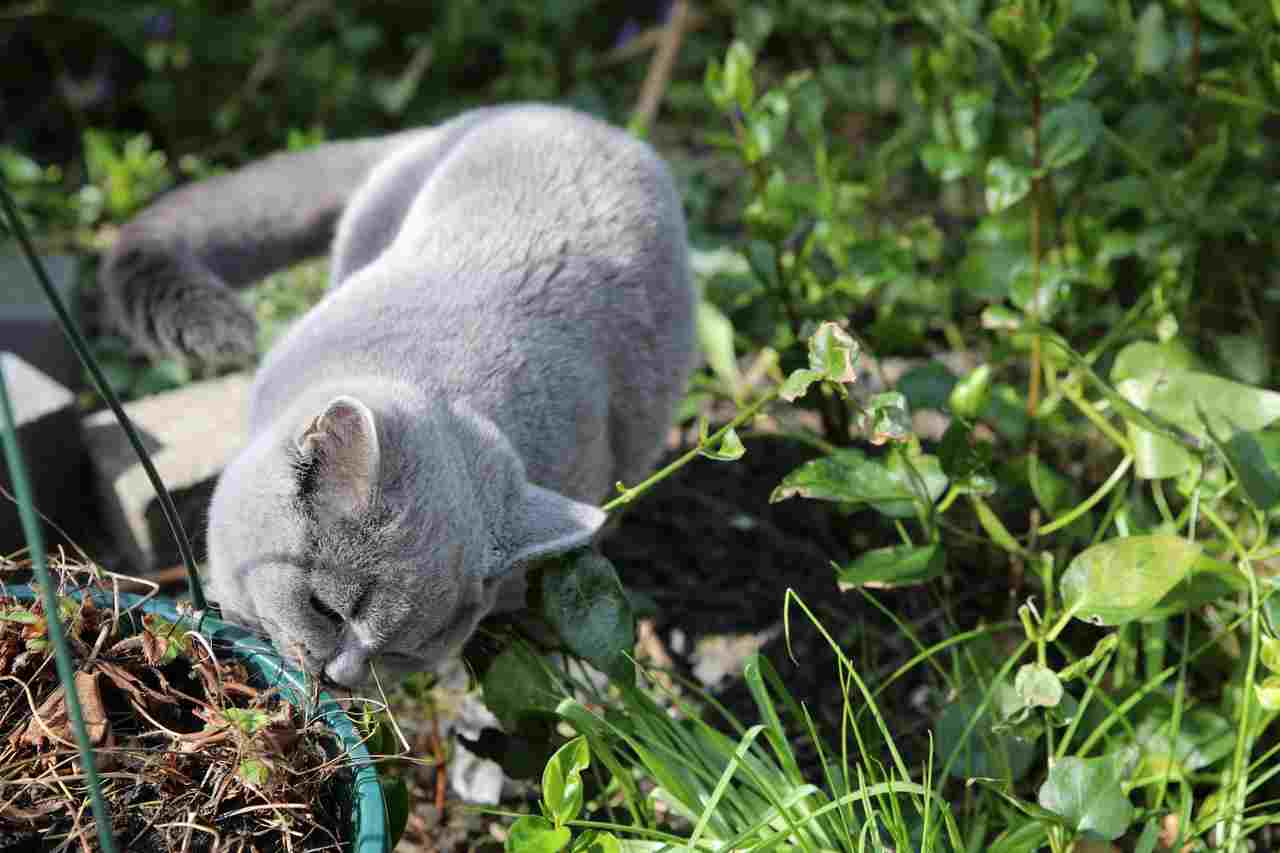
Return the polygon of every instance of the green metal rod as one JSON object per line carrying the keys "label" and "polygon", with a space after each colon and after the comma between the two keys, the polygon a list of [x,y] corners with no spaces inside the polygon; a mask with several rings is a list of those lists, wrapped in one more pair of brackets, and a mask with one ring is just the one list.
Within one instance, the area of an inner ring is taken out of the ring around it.
{"label": "green metal rod", "polygon": [[75,683],[75,669],[63,629],[54,585],[48,570],[42,532],[35,515],[31,489],[17,440],[16,423],[3,374],[0,369],[0,439],[11,476],[31,563],[39,582],[48,632],[54,647],[56,666],[63,689],[69,717],[76,739],[90,792],[92,809],[103,853],[115,853],[112,837],[110,814],[102,793],[101,781],[94,762],[93,748],[87,733]]}
{"label": "green metal rod", "polygon": [[159,499],[164,516],[178,547],[188,578],[188,590],[196,611],[201,613],[208,608],[196,569],[194,553],[172,500],[132,423],[92,355],[49,279],[47,273],[35,253],[4,179],[0,175],[0,202],[11,230],[19,242],[26,260],[57,315],[64,331],[81,362],[92,377],[99,393],[111,409],[134,449]]}

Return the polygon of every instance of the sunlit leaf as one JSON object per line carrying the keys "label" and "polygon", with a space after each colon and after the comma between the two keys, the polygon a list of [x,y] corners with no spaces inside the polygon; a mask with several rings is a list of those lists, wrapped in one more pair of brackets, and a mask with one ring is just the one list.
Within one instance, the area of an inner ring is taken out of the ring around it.
{"label": "sunlit leaf", "polygon": [[745,448],[740,438],[734,429],[730,427],[722,437],[718,448],[703,448],[699,450],[700,455],[718,461],[733,461],[742,457],[745,453]]}
{"label": "sunlit leaf", "polygon": [[731,395],[736,397],[740,393],[742,379],[737,362],[734,340],[734,329],[728,317],[712,304],[704,300],[697,305],[696,325],[699,344],[709,366]]}
{"label": "sunlit leaf", "polygon": [[[908,483],[911,478],[901,461],[887,463],[868,458],[864,452],[854,448],[840,448],[830,455],[808,462],[789,473],[771,495],[770,502],[777,502],[795,496],[814,499],[870,505],[889,517],[911,517],[915,515],[914,503],[915,491]],[[913,460],[930,500],[936,500],[945,489],[947,481],[935,456],[921,455]]]}
{"label": "sunlit leaf", "polygon": [[537,816],[527,816],[517,819],[511,826],[505,844],[506,853],[557,853],[565,848],[571,840],[571,830],[566,826],[557,827],[545,818]]}
{"label": "sunlit leaf", "polygon": [[985,199],[988,210],[993,213],[1002,211],[1018,203],[1029,193],[1031,186],[1031,173],[1029,169],[1016,165],[1001,157],[995,157],[988,164],[985,177]]}
{"label": "sunlit leaf", "polygon": [[582,807],[584,794],[581,773],[588,766],[590,757],[586,737],[579,736],[560,747],[546,764],[542,777],[542,802],[545,815],[558,826],[575,819]]}
{"label": "sunlit leaf", "polygon": [[1073,559],[1060,581],[1060,590],[1065,606],[1079,618],[1098,624],[1117,625],[1143,618],[1190,572],[1202,549],[1198,544],[1173,535],[1152,535],[1116,538],[1093,546]]}
{"label": "sunlit leaf", "polygon": [[986,405],[990,394],[992,371],[990,364],[983,364],[976,368],[956,383],[949,396],[949,404],[952,411],[958,416],[972,420],[978,416]]}
{"label": "sunlit leaf", "polygon": [[1265,710],[1271,712],[1280,711],[1280,675],[1270,675],[1260,682],[1254,685],[1256,698],[1260,706]]}

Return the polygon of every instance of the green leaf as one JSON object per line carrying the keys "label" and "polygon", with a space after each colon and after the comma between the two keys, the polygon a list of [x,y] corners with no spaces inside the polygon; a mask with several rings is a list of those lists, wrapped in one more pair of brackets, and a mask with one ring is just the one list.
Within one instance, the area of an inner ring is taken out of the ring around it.
{"label": "green leaf", "polygon": [[403,835],[406,827],[410,811],[410,800],[408,788],[404,780],[400,776],[390,778],[380,775],[379,780],[382,791],[387,824],[391,839],[391,848],[394,849]]}
{"label": "green leaf", "polygon": [[744,112],[750,111],[755,98],[752,74],[754,63],[754,54],[744,42],[735,40],[728,49],[723,67],[723,90],[728,100]]}
{"label": "green leaf", "polygon": [[879,548],[866,552],[849,565],[837,568],[837,579],[842,589],[854,587],[889,588],[918,585],[940,576],[945,568],[945,553],[939,543],[925,546],[902,545]]}
{"label": "green leaf", "polygon": [[742,457],[745,453],[745,448],[739,436],[733,428],[729,428],[722,437],[718,449],[704,448],[699,450],[699,455],[718,461],[733,461]]}
{"label": "green leaf", "polygon": [[1120,783],[1126,776],[1126,760],[1121,756],[1113,754],[1091,759],[1072,757],[1060,758],[1051,765],[1046,782],[1039,788],[1038,801],[1041,806],[1064,818],[1074,831],[1096,838],[1109,841],[1115,840],[1125,833],[1134,820],[1134,810]]}
{"label": "green leaf", "polygon": [[521,719],[530,713],[553,712],[563,695],[548,672],[546,663],[521,642],[510,646],[495,658],[483,676],[482,685],[485,706],[497,717],[506,731],[515,732]]}
{"label": "green leaf", "polygon": [[[1202,410],[1210,416],[1210,424],[1214,429],[1254,431],[1261,430],[1280,417],[1280,393],[1231,381],[1212,374],[1187,370],[1172,370],[1148,374],[1137,380],[1127,380],[1128,383],[1141,382],[1147,384],[1145,408],[1169,422],[1196,436],[1207,437],[1207,431],[1198,410]],[[1134,394],[1137,400],[1143,396]]]}
{"label": "green leaf", "polygon": [[920,159],[927,171],[943,182],[950,182],[967,176],[973,173],[979,161],[977,154],[947,145],[932,142],[924,145],[920,151]]}
{"label": "green leaf", "polygon": [[1038,707],[1051,708],[1056,706],[1062,701],[1064,693],[1062,683],[1056,673],[1047,667],[1037,663],[1030,663],[1022,666],[1015,677],[1014,689],[1027,707]]}
{"label": "green leaf", "polygon": [[942,362],[935,360],[930,361],[905,373],[895,384],[896,389],[904,395],[911,410],[930,408],[941,409],[947,405],[949,395],[957,384],[957,379]]}
{"label": "green leaf", "polygon": [[953,752],[958,752],[957,760],[951,763],[950,776],[960,779],[975,777],[1007,778],[1014,782],[1025,775],[1035,757],[1035,743],[1008,733],[992,732],[992,707],[997,703],[994,698],[972,729],[968,738],[961,737],[980,704],[983,692],[976,688],[970,688],[963,691],[945,707],[936,725],[935,740],[940,746],[940,754],[948,761]]}
{"label": "green leaf", "polygon": [[702,300],[697,305],[696,324],[698,340],[708,365],[723,384],[730,395],[736,398],[741,393],[742,378],[737,361],[734,339],[735,335],[733,325],[727,316],[709,302]]}
{"label": "green leaf", "polygon": [[939,445],[938,454],[942,470],[954,488],[964,493],[988,495],[996,491],[996,482],[991,473],[993,445],[986,441],[972,442],[972,429],[958,417],[951,422]]}
{"label": "green leaf", "polygon": [[1057,100],[1066,100],[1075,94],[1088,80],[1097,66],[1098,60],[1094,53],[1088,52],[1081,56],[1076,56],[1057,62],[1047,71],[1043,88],[1046,97]]}
{"label": "green leaf", "polygon": [[883,392],[873,396],[867,403],[860,414],[860,426],[871,444],[878,446],[890,441],[903,441],[911,434],[912,422],[905,395],[899,392]]}
{"label": "green leaf", "polygon": [[800,368],[795,370],[789,375],[780,388],[779,395],[785,401],[792,402],[805,395],[812,384],[823,379],[823,372],[805,368]]}
{"label": "green leaf", "polygon": [[[616,837],[612,833],[598,830],[587,830],[576,839],[572,847],[572,853],[623,853],[623,847]],[[655,846],[659,846],[654,842]]]}
{"label": "green leaf", "polygon": [[1238,431],[1219,446],[1248,499],[1261,510],[1269,510],[1280,504],[1280,433]]}
{"label": "green leaf", "polygon": [[1007,528],[999,517],[981,497],[976,495],[971,495],[969,499],[975,511],[979,523],[995,545],[1011,553],[1022,554],[1024,550]]}
{"label": "green leaf", "polygon": [[1015,205],[1029,194],[1031,186],[1031,173],[1029,169],[1016,165],[1001,157],[995,157],[988,164],[985,177],[986,182],[985,199],[988,210],[992,213],[997,213]]}
{"label": "green leaf", "polygon": [[230,707],[222,711],[223,717],[233,726],[244,734],[250,736],[254,735],[269,725],[271,718],[269,713],[260,709],[246,709]]}
{"label": "green leaf", "polygon": [[259,788],[265,787],[270,779],[270,769],[264,761],[256,758],[249,758],[240,762],[237,768],[237,776],[247,784]]}
{"label": "green leaf", "polygon": [[1072,560],[1060,581],[1060,591],[1065,605],[1078,618],[1102,625],[1117,625],[1144,618],[1191,570],[1202,550],[1200,545],[1171,534],[1116,538],[1087,549]]}
{"label": "green leaf", "polygon": [[543,573],[541,586],[543,615],[570,651],[622,683],[630,683],[634,677],[634,667],[629,657],[635,643],[634,622],[629,603],[613,565],[607,558],[591,549],[578,549],[548,563]]}
{"label": "green leaf", "polygon": [[977,418],[986,405],[990,394],[992,371],[990,365],[983,363],[960,380],[951,391],[948,402],[953,413],[962,418],[972,420]]}
{"label": "green leaf", "polygon": [[[908,477],[900,461],[892,467],[878,460],[869,459],[862,451],[855,448],[840,448],[830,455],[806,463],[789,473],[771,495],[770,501],[774,503],[796,496],[814,499],[869,505],[890,517],[908,518],[915,516],[914,501],[916,492],[908,483]],[[945,489],[947,481],[935,456],[922,455],[913,460],[922,477],[930,501],[936,500]]]}
{"label": "green leaf", "polygon": [[1213,342],[1222,365],[1237,381],[1253,385],[1261,385],[1265,383],[1270,372],[1269,355],[1266,340],[1259,334],[1247,335],[1214,335]]}
{"label": "green leaf", "polygon": [[1157,370],[1192,370],[1200,368],[1200,364],[1194,353],[1180,340],[1176,338],[1165,342],[1138,341],[1124,347],[1115,357],[1109,376],[1114,385],[1128,379],[1138,378]]}
{"label": "green leaf", "polygon": [[808,340],[809,365],[810,369],[821,372],[823,379],[839,385],[856,381],[857,374],[854,366],[858,357],[860,348],[850,335],[835,322],[822,322]]}
{"label": "green leaf", "polygon": [[1037,456],[1027,455],[1027,479],[1038,504],[1053,517],[1065,511],[1074,503],[1074,489],[1071,481],[1059,473]]}
{"label": "green leaf", "polygon": [[1231,754],[1234,747],[1234,724],[1217,711],[1208,707],[1184,708],[1181,715],[1180,731],[1171,733],[1173,710],[1171,704],[1162,703],[1141,719],[1136,728],[1135,742],[1142,747],[1140,775],[1163,775],[1166,771],[1181,776],[1210,767]]}
{"label": "green leaf", "polygon": [[1070,101],[1051,110],[1044,118],[1042,128],[1042,166],[1050,170],[1064,167],[1086,156],[1096,144],[1102,133],[1103,123],[1101,113],[1088,101]]}
{"label": "green leaf", "polygon": [[527,816],[519,819],[511,826],[505,845],[505,850],[509,853],[557,853],[565,848],[571,840],[571,830],[567,827],[555,827],[546,818],[535,816]]}
{"label": "green leaf", "polygon": [[1262,681],[1254,685],[1256,699],[1263,709],[1270,712],[1280,711],[1280,675],[1270,675]]}
{"label": "green leaf", "polygon": [[790,114],[790,106],[786,94],[779,90],[771,90],[762,96],[747,119],[747,130],[756,152],[761,157],[769,157],[783,140],[785,136]]}
{"label": "green leaf", "polygon": [[582,806],[584,793],[580,772],[588,767],[590,757],[586,737],[580,736],[571,740],[558,749],[547,763],[542,776],[542,803],[545,816],[558,827],[576,818]]}
{"label": "green leaf", "polygon": [[1152,2],[1147,4],[1137,23],[1137,29],[1134,41],[1134,65],[1139,74],[1159,75],[1163,72],[1173,53],[1173,40],[1165,21],[1165,14],[1161,2]]}
{"label": "green leaf", "polygon": [[1264,666],[1273,673],[1280,674],[1280,638],[1264,636],[1261,639],[1261,652],[1260,659]]}

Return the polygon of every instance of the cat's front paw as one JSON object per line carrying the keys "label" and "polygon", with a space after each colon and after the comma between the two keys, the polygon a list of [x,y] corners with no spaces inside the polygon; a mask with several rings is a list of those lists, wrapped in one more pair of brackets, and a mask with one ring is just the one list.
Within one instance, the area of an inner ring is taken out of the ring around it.
{"label": "cat's front paw", "polygon": [[254,316],[219,277],[193,257],[167,247],[126,241],[115,248],[103,266],[103,283],[114,323],[136,344],[152,357],[172,357],[209,366],[249,364],[256,351],[257,328]]}

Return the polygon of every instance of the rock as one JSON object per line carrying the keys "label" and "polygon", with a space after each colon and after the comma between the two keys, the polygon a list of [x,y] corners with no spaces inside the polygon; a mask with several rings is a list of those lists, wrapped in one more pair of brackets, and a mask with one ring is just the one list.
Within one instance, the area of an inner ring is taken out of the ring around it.
{"label": "rock", "polygon": [[[130,403],[125,408],[173,499],[185,530],[199,559],[204,554],[205,528],[209,503],[217,477],[246,439],[247,404],[250,376],[242,373],[198,383]],[[176,563],[181,558],[153,489],[126,435],[108,409],[84,418],[82,428],[91,459],[103,518],[122,551],[128,570],[147,572]]]}
{"label": "rock", "polygon": [[[45,295],[23,257],[17,254],[3,253],[0,257],[0,338],[6,351],[13,353],[63,385],[74,388],[80,384],[81,367]],[[41,258],[60,299],[75,316],[77,259],[68,255],[54,255]]]}
{"label": "rock", "polygon": [[[83,528],[82,522],[86,512],[88,490],[86,459],[80,436],[74,396],[70,390],[14,354],[0,352],[0,366],[14,414],[19,444],[38,510],[73,536]],[[16,505],[0,494],[0,554],[13,554],[26,545]],[[0,455],[0,484],[8,494],[13,494],[13,482],[8,466]],[[60,538],[46,523],[44,527],[47,543],[52,544]]]}

